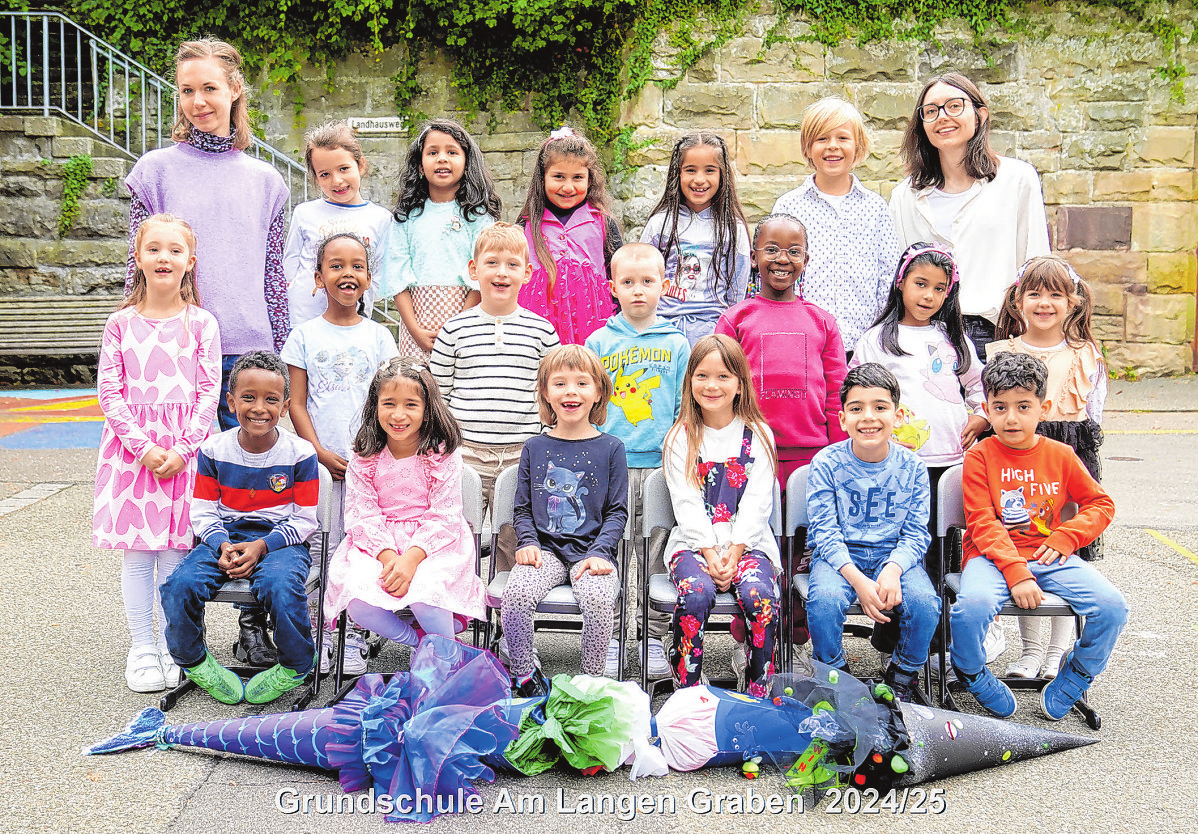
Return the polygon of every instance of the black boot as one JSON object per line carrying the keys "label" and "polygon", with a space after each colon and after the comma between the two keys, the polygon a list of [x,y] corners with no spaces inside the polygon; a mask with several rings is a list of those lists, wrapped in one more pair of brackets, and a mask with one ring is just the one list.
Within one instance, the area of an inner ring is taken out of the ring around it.
{"label": "black boot", "polygon": [[240,634],[233,647],[233,654],[238,661],[249,666],[267,668],[275,665],[278,661],[277,649],[269,634],[266,611],[261,606],[239,612],[239,622]]}

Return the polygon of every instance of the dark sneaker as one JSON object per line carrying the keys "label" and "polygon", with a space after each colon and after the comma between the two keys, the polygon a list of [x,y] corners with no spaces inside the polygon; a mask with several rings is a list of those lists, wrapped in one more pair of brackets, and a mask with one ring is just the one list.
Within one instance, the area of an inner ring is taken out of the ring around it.
{"label": "dark sneaker", "polygon": [[220,702],[230,705],[240,703],[245,695],[245,688],[241,679],[234,673],[217,662],[210,654],[206,654],[204,660],[198,665],[185,670],[186,676]]}
{"label": "dark sneaker", "polygon": [[532,676],[525,682],[519,685],[513,680],[513,696],[520,698],[528,698],[545,696],[549,694],[550,685],[540,670],[534,667]]}
{"label": "dark sneaker", "polygon": [[1072,650],[1064,659],[1057,676],[1041,690],[1040,705],[1041,714],[1049,720],[1058,721],[1066,716],[1089,688],[1093,679],[1075,663]]}
{"label": "dark sneaker", "polygon": [[305,676],[285,667],[280,664],[276,664],[270,668],[254,676],[245,686],[245,699],[248,703],[257,704],[263,704],[273,701],[285,693],[303,684]]}
{"label": "dark sneaker", "polygon": [[1017,710],[1017,702],[1010,688],[996,677],[985,667],[975,675],[967,675],[954,666],[957,676],[982,707],[995,716],[1001,718],[1013,717]]}
{"label": "dark sneaker", "polygon": [[919,672],[907,672],[891,663],[886,669],[883,676],[884,682],[889,686],[897,700],[907,703],[912,703],[915,699],[914,693],[919,689]]}

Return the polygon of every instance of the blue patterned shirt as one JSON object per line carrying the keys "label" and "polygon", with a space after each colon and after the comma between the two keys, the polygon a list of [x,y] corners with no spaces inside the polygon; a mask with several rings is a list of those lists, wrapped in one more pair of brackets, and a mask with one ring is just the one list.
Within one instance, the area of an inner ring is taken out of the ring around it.
{"label": "blue patterned shirt", "polygon": [[846,349],[851,350],[859,338],[874,322],[884,306],[897,266],[900,248],[886,201],[878,194],[865,188],[854,174],[848,195],[830,200],[815,186],[814,175],[810,175],[801,186],[781,196],[771,211],[790,214],[800,219],[807,229],[809,260],[803,281],[802,297],[831,313],[836,320]]}

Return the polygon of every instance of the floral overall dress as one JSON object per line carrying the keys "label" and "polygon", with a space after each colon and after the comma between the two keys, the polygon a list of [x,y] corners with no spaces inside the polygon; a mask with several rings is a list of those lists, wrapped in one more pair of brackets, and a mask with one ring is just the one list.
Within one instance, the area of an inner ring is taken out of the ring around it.
{"label": "floral overall dress", "polygon": [[[672,622],[672,643],[669,660],[677,685],[684,688],[702,682],[704,631],[717,591],[702,552],[683,549],[669,559],[670,576],[679,593]],[[773,656],[776,638],[779,594],[773,565],[765,554],[758,550],[749,550],[743,554],[737,566],[730,590],[736,597],[748,625],[747,655],[748,693],[763,698],[768,690],[768,681],[774,670]],[[730,522],[735,516],[753,464],[751,428],[745,427],[740,456],[722,461],[699,461],[697,470],[707,513],[713,523]]]}

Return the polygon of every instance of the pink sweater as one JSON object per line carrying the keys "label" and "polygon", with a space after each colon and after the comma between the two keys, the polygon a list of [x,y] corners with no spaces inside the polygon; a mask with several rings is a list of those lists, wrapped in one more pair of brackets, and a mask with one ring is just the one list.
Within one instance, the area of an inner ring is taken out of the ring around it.
{"label": "pink sweater", "polygon": [[847,438],[839,423],[839,388],[846,375],[845,354],[835,319],[822,309],[806,301],[778,302],[758,296],[735,305],[724,312],[716,326],[715,333],[727,335],[738,341],[747,355],[759,404],[774,433],[780,459],[791,459],[798,449],[820,448]]}

